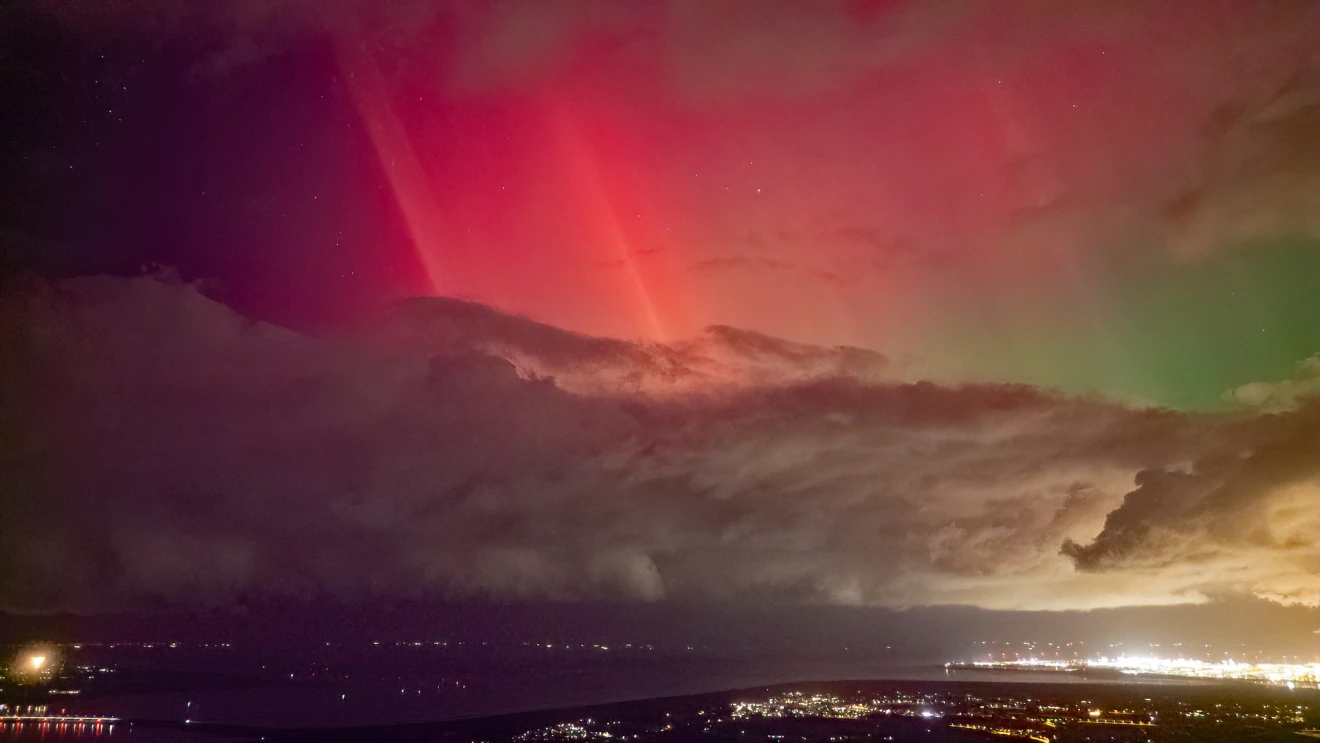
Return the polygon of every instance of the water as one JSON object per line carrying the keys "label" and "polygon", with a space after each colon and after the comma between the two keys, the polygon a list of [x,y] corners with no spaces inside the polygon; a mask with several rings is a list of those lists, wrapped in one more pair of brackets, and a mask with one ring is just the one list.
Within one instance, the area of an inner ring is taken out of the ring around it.
{"label": "water", "polygon": [[124,724],[106,725],[4,722],[0,724],[0,743],[121,743],[200,743],[204,741],[222,743],[223,737],[197,735],[166,729],[141,728]]}
{"label": "water", "polygon": [[1205,682],[1169,680],[1085,679],[1062,673],[949,670],[935,666],[893,666],[873,662],[739,661],[696,659],[629,662],[504,663],[475,668],[444,667],[429,675],[412,668],[398,669],[393,682],[375,675],[369,680],[315,678],[220,689],[128,694],[100,698],[96,704],[125,719],[190,720],[260,727],[313,727],[370,725],[427,721],[683,695],[803,681],[881,679],[919,681],[963,681],[1066,684],[1079,683],[1149,683],[1195,685]]}

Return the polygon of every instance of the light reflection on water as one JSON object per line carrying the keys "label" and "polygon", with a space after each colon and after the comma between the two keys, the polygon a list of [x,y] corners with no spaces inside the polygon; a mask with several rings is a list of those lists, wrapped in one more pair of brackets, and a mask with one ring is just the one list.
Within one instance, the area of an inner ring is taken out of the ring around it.
{"label": "light reflection on water", "polygon": [[200,736],[167,729],[141,729],[121,723],[110,725],[86,723],[28,722],[11,722],[0,723],[0,743],[59,743],[63,741],[83,743],[101,742],[106,743],[198,743],[204,739],[219,743],[225,743],[225,739],[214,736]]}

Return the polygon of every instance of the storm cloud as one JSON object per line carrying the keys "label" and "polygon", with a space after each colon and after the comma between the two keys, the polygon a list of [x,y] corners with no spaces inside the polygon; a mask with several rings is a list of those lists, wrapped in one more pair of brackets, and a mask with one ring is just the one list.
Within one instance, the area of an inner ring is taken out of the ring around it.
{"label": "storm cloud", "polygon": [[991,608],[1064,608],[1193,602],[1228,591],[1319,604],[1306,505],[1314,500],[1316,412],[1308,407],[1282,416],[1198,416],[1122,405],[1019,385],[942,386],[885,379],[883,357],[854,349],[816,348],[726,329],[669,346],[590,338],[455,300],[413,300],[352,334],[317,338],[246,319],[176,280],[95,277],[55,282],[29,280],[7,291],[0,306],[0,483],[7,505],[0,527],[0,602],[9,611],[96,610],[162,605],[224,605],[247,597],[605,599],[633,601],[762,599],[785,602],[894,606],[968,604]]}

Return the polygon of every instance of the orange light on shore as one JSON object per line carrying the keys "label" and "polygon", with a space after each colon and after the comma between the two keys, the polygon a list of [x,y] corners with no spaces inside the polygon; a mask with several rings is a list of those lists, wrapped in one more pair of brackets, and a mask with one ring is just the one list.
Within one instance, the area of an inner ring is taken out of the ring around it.
{"label": "orange light on shore", "polygon": [[0,669],[0,676],[7,675],[17,683],[31,683],[39,681],[58,671],[61,659],[61,654],[56,646],[45,644],[40,645],[31,645],[10,656]]}

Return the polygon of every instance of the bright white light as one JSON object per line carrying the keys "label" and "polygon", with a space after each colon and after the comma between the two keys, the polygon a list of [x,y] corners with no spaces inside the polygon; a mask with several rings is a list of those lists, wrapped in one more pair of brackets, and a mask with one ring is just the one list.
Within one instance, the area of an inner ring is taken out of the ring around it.
{"label": "bright white light", "polygon": [[930,718],[934,716],[933,712],[929,710],[924,710],[920,715],[924,718]]}
{"label": "bright white light", "polygon": [[29,657],[28,662],[29,666],[32,671],[40,671],[45,666],[47,659],[45,655],[34,655]]}
{"label": "bright white light", "polygon": [[1315,684],[1320,681],[1320,663],[1296,664],[1260,662],[1256,663],[1237,662],[1230,659],[1211,661],[1181,658],[1173,659],[1143,656],[1119,656],[1069,660],[1022,659],[993,661],[972,661],[974,667],[1015,667],[1033,669],[1066,670],[1090,668],[1112,669],[1125,674],[1155,674],[1214,679],[1239,679],[1265,681],[1282,685],[1302,683]]}

